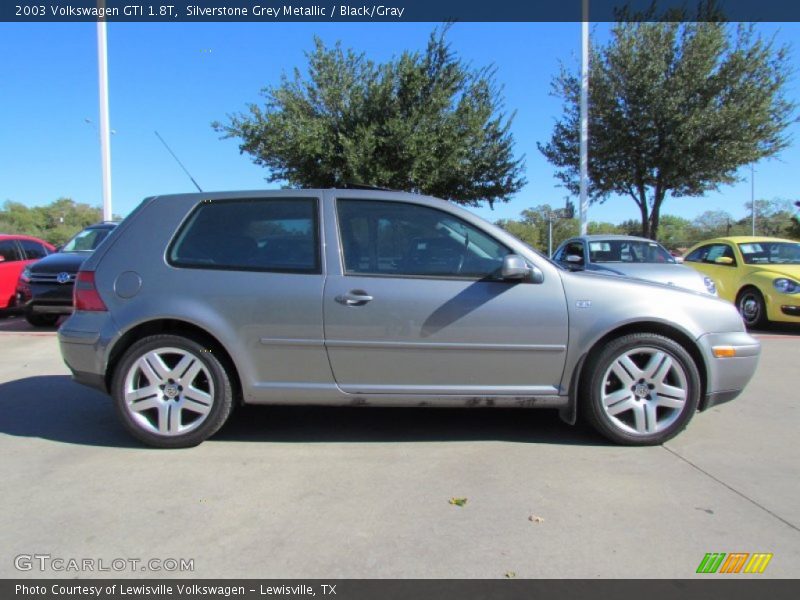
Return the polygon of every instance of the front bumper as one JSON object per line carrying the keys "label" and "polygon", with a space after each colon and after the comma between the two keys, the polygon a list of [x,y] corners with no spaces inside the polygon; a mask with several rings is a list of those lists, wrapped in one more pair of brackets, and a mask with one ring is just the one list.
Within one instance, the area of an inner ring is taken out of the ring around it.
{"label": "front bumper", "polygon": [[[698,343],[707,367],[706,390],[705,397],[701,400],[700,411],[711,407],[734,399],[741,393],[756,371],[760,354],[760,342],[745,332],[707,334],[698,339]],[[719,357],[714,354],[721,354],[732,354],[731,356]]]}
{"label": "front bumper", "polygon": [[73,310],[73,284],[56,285],[31,282],[19,282],[16,289],[16,300],[17,306],[31,313],[42,314],[71,314]]}

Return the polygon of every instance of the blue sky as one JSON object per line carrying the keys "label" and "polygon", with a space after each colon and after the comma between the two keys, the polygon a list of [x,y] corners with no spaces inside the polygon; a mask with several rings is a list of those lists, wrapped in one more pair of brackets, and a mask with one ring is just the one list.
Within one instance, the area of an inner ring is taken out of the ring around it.
{"label": "blue sky", "polygon": [[[166,24],[112,23],[108,25],[110,112],[112,139],[113,212],[126,216],[147,195],[195,191],[190,181],[152,132],[161,134],[204,190],[268,188],[264,169],[253,164],[247,155],[240,155],[236,140],[221,140],[209,124],[260,100],[259,89],[279,82],[280,74],[305,65],[304,51],[310,50],[315,33],[329,45],[338,40],[380,62],[409,49],[423,49],[434,23],[182,23]],[[98,123],[96,28],[93,23],[0,23],[0,201],[11,200],[34,206],[65,197],[95,205],[102,204]],[[536,142],[547,140],[562,106],[550,93],[550,82],[561,61],[576,68],[580,51],[580,23],[457,23],[448,36],[454,50],[477,67],[494,63],[508,109],[518,112],[513,127],[517,152],[526,155],[528,185],[508,203],[474,211],[491,220],[516,217],[523,209],[541,204],[563,205],[566,191],[559,187],[552,168],[536,149]],[[796,176],[800,169],[800,124],[790,130],[795,143],[777,159],[756,165],[755,197],[800,199]],[[663,212],[691,218],[706,210],[724,209],[737,218],[745,216],[744,203],[750,200],[749,167],[741,173],[748,180],[702,198],[668,199]],[[639,216],[631,199],[619,198],[590,208],[589,219],[615,222]],[[800,24],[760,25],[759,30],[785,44],[800,39]],[[607,40],[609,25],[597,23],[592,30],[597,40]],[[800,102],[800,89],[796,76],[790,83],[789,96]],[[792,49],[794,68],[800,67],[800,48]]]}

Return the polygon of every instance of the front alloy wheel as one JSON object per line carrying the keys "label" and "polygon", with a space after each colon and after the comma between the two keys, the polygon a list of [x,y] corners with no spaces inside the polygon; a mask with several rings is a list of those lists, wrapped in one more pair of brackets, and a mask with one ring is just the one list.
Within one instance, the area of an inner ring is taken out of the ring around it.
{"label": "front alloy wheel", "polygon": [[584,390],[585,411],[589,420],[600,433],[615,442],[636,445],[651,445],[663,443],[683,429],[696,411],[699,402],[700,388],[699,374],[693,360],[683,347],[671,339],[655,334],[634,334],[619,338],[607,345],[587,362],[589,389]]}
{"label": "front alloy wheel", "polygon": [[215,433],[228,417],[231,409],[232,394],[230,381],[223,364],[212,350],[191,339],[172,335],[157,335],[146,338],[135,344],[127,351],[116,371],[113,384],[113,393],[118,412],[127,429],[140,440],[157,447],[184,447],[196,445]]}
{"label": "front alloy wheel", "polygon": [[762,327],[767,324],[766,315],[766,309],[763,297],[757,289],[753,288],[748,288],[741,292],[737,302],[737,307],[745,323],[748,328],[755,328]]}

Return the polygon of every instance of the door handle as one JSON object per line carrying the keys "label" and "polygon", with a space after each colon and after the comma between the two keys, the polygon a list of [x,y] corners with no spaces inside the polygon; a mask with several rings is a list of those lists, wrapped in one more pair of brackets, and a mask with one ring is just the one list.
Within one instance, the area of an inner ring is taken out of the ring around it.
{"label": "door handle", "polygon": [[341,304],[348,306],[362,306],[373,300],[373,296],[368,295],[364,290],[351,290],[350,292],[336,296],[335,300]]}

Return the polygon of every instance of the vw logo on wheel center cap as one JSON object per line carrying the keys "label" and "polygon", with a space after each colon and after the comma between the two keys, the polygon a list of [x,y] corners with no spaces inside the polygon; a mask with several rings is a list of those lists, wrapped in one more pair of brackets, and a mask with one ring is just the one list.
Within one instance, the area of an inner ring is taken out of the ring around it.
{"label": "vw logo on wheel center cap", "polygon": [[643,383],[640,383],[635,386],[634,390],[634,394],[638,397],[642,398],[646,397],[649,393],[649,388],[647,384]]}
{"label": "vw logo on wheel center cap", "polygon": [[170,399],[174,399],[179,393],[177,385],[173,384],[167,384],[164,389],[164,393],[166,397]]}
{"label": "vw logo on wheel center cap", "polygon": [[70,281],[70,274],[66,272],[57,273],[56,280],[58,283],[62,284],[66,283]]}

